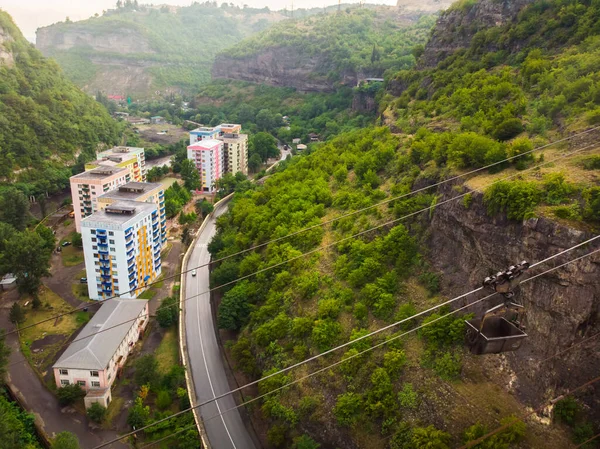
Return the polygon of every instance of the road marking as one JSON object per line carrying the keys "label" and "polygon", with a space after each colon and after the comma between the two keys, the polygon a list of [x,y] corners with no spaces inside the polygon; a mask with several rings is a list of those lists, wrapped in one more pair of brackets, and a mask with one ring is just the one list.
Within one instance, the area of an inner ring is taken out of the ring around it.
{"label": "road marking", "polygon": [[[203,295],[198,298],[196,306],[197,314],[197,322],[199,334],[201,350],[206,371],[210,386],[214,399],[216,396],[207,364],[207,362],[203,345],[203,341],[202,337],[200,324],[199,305],[200,300]],[[234,448],[234,449],[238,449],[235,444],[225,422],[223,413],[221,415],[221,410],[217,399],[215,403],[222,422],[224,427],[231,442]],[[197,287],[198,291],[200,290],[199,281],[199,276],[197,279]]]}

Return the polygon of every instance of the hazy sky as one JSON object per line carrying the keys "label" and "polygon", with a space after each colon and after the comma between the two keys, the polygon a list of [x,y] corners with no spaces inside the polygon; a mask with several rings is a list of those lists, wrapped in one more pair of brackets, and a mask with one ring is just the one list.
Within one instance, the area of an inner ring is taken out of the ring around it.
{"label": "hazy sky", "polygon": [[[35,30],[40,27],[64,20],[67,15],[74,21],[87,18],[96,13],[102,14],[102,10],[113,8],[117,0],[0,0],[0,7],[12,15],[17,24],[28,39],[34,41],[35,37]],[[240,5],[247,4],[248,6],[261,8],[267,6],[273,10],[291,7],[292,0],[238,0],[226,2]],[[294,8],[300,8],[321,7],[326,5],[337,4],[337,0],[293,0]],[[141,3],[168,4],[185,6],[191,4],[192,0],[137,0]],[[396,0],[376,0],[368,3],[391,4],[396,4]],[[359,0],[342,0],[342,3],[358,3]],[[225,0],[216,0],[220,4]]]}

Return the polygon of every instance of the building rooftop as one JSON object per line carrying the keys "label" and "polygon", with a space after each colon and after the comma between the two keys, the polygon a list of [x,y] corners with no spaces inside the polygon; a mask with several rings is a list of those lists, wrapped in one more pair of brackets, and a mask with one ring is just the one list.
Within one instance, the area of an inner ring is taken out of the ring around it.
{"label": "building rooftop", "polygon": [[101,159],[111,157],[122,157],[129,153],[134,154],[132,153],[137,153],[144,150],[144,148],[138,147],[117,146],[107,150],[97,153],[98,159]]}
{"label": "building rooftop", "polygon": [[105,199],[124,200],[134,201],[142,195],[157,189],[162,189],[163,187],[161,183],[129,182],[120,186],[116,189],[109,191],[98,197],[99,200]]}
{"label": "building rooftop", "polygon": [[53,366],[55,368],[104,370],[131,328],[135,323],[134,319],[146,308],[147,301],[136,299],[110,299],[105,302],[77,336],[76,341],[69,346]]}
{"label": "building rooftop", "polygon": [[129,173],[129,169],[122,167],[118,167],[102,166],[102,165],[97,168],[81,173],[70,178],[80,181],[84,181],[87,180],[96,179],[100,180],[117,174],[124,174]]}
{"label": "building rooftop", "polygon": [[156,204],[137,201],[124,200],[113,203],[102,210],[97,211],[82,220],[82,227],[90,228],[94,228],[105,225],[122,225],[142,214],[147,214],[157,209]]}
{"label": "building rooftop", "polygon": [[218,139],[237,140],[244,140],[248,138],[248,134],[230,133],[225,133]]}
{"label": "building rooftop", "polygon": [[222,141],[214,139],[207,139],[205,140],[199,141],[195,143],[192,145],[188,146],[188,148],[193,147],[198,147],[207,149],[211,149],[216,146],[218,145],[222,145],[223,143]]}

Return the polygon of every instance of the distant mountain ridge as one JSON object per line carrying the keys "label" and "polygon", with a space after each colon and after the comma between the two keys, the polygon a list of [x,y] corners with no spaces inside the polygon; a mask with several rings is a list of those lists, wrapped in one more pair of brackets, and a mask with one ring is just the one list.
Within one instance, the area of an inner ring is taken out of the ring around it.
{"label": "distant mountain ridge", "polygon": [[192,90],[210,79],[210,69],[214,56],[217,52],[266,27],[272,23],[285,19],[283,14],[266,10],[226,6],[218,7],[209,2],[185,7],[154,7],[142,5],[135,9],[129,7],[110,11],[101,16],[78,22],[63,22],[38,29],[36,45],[44,55],[54,57],[64,69],[67,76],[89,93],[101,91],[107,94],[130,95],[140,97],[150,97],[158,91],[162,94],[170,92],[183,92]]}

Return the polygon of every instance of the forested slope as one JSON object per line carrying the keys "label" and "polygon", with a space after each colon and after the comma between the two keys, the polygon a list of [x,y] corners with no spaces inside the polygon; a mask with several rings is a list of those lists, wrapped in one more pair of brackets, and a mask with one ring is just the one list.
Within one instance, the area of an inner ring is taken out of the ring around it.
{"label": "forested slope", "polygon": [[44,57],[26,41],[8,14],[0,10],[0,56],[0,90],[0,176],[4,182],[16,183],[27,194],[38,194],[44,192],[55,192],[65,187],[71,174],[66,165],[73,165],[77,156],[82,152],[94,154],[99,143],[112,144],[118,141],[118,127],[104,107],[85,94],[62,75],[62,71],[55,62]]}
{"label": "forested slope", "polygon": [[416,45],[423,44],[435,20],[434,15],[422,15],[416,12],[404,16],[396,7],[381,7],[369,9],[347,8],[338,13],[324,14],[303,19],[278,23],[230,48],[225,49],[217,55],[212,71],[213,77],[249,81],[284,87],[293,87],[303,91],[332,91],[338,82],[354,87],[359,79],[366,77],[381,77],[386,71],[412,67],[415,61],[411,52]]}
{"label": "forested slope", "polygon": [[37,45],[44,54],[56,58],[65,71],[66,75],[86,91],[93,93],[100,90],[107,94],[151,97],[158,89],[161,93],[193,90],[210,79],[210,68],[216,53],[250,35],[267,27],[274,21],[285,19],[285,15],[257,9],[233,7],[225,3],[220,7],[211,2],[197,3],[184,7],[175,7],[142,5],[136,6],[131,2],[125,2],[120,8],[106,12],[100,16],[77,22],[63,22],[39,29],[37,33]]}
{"label": "forested slope", "polygon": [[[598,185],[600,151],[593,146],[571,158],[564,155],[597,141],[598,132],[521,157],[440,189],[426,191],[270,244],[260,250],[223,261],[212,273],[213,287],[345,238],[334,246],[251,277],[226,290],[219,307],[219,326],[236,334],[230,350],[238,371],[248,378],[258,378],[443,301],[441,294],[462,293],[487,273],[514,262],[515,256],[539,260],[582,240],[600,225],[600,189]],[[400,71],[391,81],[379,107],[387,127],[369,128],[339,135],[306,155],[288,162],[262,185],[236,195],[229,213],[219,219],[219,233],[209,247],[216,259],[469,170],[513,156],[600,123],[597,56],[598,10],[580,1],[537,1],[517,14],[517,20],[475,32],[467,48],[437,62],[434,68]],[[535,406],[588,379],[600,368],[598,354],[588,347],[542,366],[542,360],[597,331],[598,263],[592,261],[545,279],[523,293],[529,307],[529,342],[524,352],[505,357],[476,358],[463,349],[464,317],[452,315],[408,336],[266,398],[252,410],[254,418],[269,424],[267,439],[276,447],[392,448],[456,447],[523,413],[523,404]],[[555,414],[556,421],[572,406],[572,434],[559,425],[541,426],[533,420],[515,425],[489,439],[483,448],[564,448],[584,441],[597,432],[598,396],[593,394],[584,398],[587,408],[577,400],[560,403]],[[357,342],[339,354],[261,383],[249,396],[265,393],[334,361],[351,356],[383,340],[381,336]],[[425,212],[356,237],[351,236],[421,209]],[[475,190],[452,205],[433,208],[437,203],[467,191],[467,187]],[[467,15],[474,3],[464,2],[456,6]],[[529,168],[558,157],[563,158],[536,170]],[[394,329],[395,335],[414,326],[415,322]],[[477,5],[484,10],[493,0],[482,0]],[[441,315],[434,314],[421,320],[428,323]],[[513,180],[491,183],[512,174]]]}

